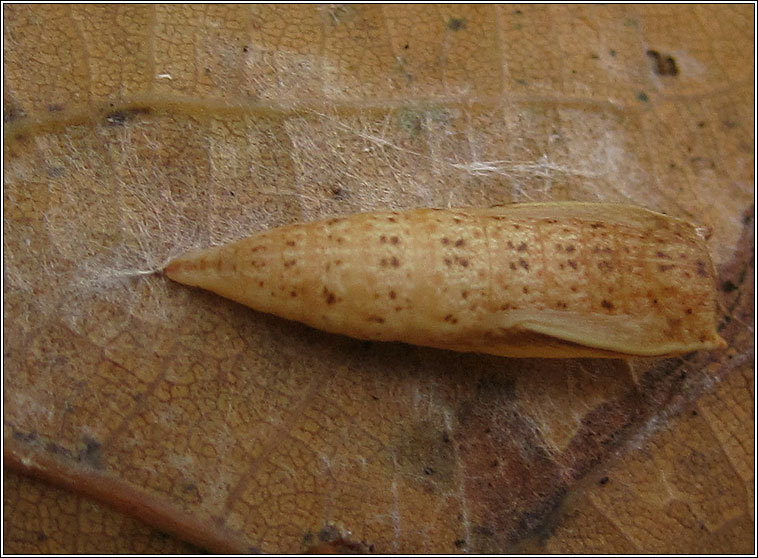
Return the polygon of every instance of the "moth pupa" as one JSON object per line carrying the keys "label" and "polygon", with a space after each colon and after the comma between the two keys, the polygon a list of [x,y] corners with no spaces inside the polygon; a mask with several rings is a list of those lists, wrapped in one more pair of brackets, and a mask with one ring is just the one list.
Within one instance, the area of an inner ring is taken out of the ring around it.
{"label": "moth pupa", "polygon": [[271,229],[230,244],[191,252],[172,261],[163,272],[174,281],[209,290],[250,307],[323,330],[366,340],[397,341],[438,348],[515,357],[592,357],[667,356],[727,346],[716,330],[717,311],[715,273],[704,241],[689,222],[634,206],[615,204],[563,202],[504,205],[483,209],[419,209],[402,212],[373,212]]}

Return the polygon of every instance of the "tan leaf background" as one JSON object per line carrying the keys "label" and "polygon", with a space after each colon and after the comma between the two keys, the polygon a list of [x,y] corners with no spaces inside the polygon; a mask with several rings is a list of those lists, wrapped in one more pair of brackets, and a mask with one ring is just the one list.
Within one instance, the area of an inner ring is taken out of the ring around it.
{"label": "tan leaf background", "polygon": [[[753,552],[754,516],[754,216],[754,6],[343,5],[273,6],[247,5],[4,5],[4,550],[8,552],[194,552],[190,543],[212,550],[299,552],[307,549],[388,552]],[[309,329],[170,282],[155,271],[185,249],[222,243],[271,226],[370,209],[459,206],[563,199],[629,202],[689,219],[710,231],[709,246],[718,271],[726,351],[655,361],[518,360],[357,341]]]}

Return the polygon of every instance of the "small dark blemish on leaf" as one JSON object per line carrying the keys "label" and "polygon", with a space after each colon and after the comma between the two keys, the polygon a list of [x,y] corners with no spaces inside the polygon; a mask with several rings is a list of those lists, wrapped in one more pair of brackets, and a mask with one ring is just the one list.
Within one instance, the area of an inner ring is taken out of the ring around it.
{"label": "small dark blemish on leaf", "polygon": [[122,109],[109,112],[105,117],[106,122],[111,126],[123,126],[128,121],[133,119],[139,115],[149,115],[153,110],[149,107],[133,107],[135,108]]}
{"label": "small dark blemish on leaf", "polygon": [[604,476],[599,480],[599,484],[601,485],[605,485],[609,482],[609,478],[608,476]]}
{"label": "small dark blemish on leaf", "polygon": [[726,280],[722,285],[722,289],[725,293],[729,293],[735,291],[738,287],[730,280]]}
{"label": "small dark blemish on leaf", "polygon": [[102,461],[101,450],[102,446],[100,442],[93,438],[85,435],[83,439],[85,447],[79,454],[79,460],[88,464],[93,467],[98,469],[103,467]]}
{"label": "small dark blemish on leaf", "polygon": [[467,20],[464,18],[453,17],[448,20],[447,24],[447,28],[456,31],[462,30],[466,28],[467,24]]}

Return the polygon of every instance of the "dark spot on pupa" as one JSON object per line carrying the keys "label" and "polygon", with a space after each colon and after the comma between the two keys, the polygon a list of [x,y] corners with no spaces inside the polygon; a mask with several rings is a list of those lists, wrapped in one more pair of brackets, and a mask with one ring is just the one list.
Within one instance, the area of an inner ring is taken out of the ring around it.
{"label": "dark spot on pupa", "polygon": [[603,299],[601,303],[601,306],[606,309],[608,310],[612,310],[615,308],[614,307],[613,303],[607,300]]}
{"label": "dark spot on pupa", "polygon": [[661,251],[659,251],[655,254],[660,258],[671,259],[671,256]]}
{"label": "dark spot on pupa", "polygon": [[613,270],[613,266],[612,262],[604,260],[597,263],[597,268],[602,271],[611,271]]}
{"label": "dark spot on pupa", "polygon": [[428,475],[432,475],[434,473],[434,469],[432,467],[428,466],[424,468],[424,474]]}
{"label": "dark spot on pupa", "polygon": [[659,264],[658,267],[659,271],[663,272],[668,271],[668,270],[673,268],[675,266],[671,264]]}
{"label": "dark spot on pupa", "polygon": [[706,268],[706,264],[702,260],[698,260],[697,263],[697,274],[703,277],[708,277],[708,273]]}
{"label": "dark spot on pupa", "polygon": [[509,249],[513,249],[515,247],[512,241],[508,240],[510,241],[507,241],[507,246]]}
{"label": "dark spot on pupa", "polygon": [[447,237],[443,237],[441,240],[441,243],[444,245],[448,245],[449,243],[449,239]]}
{"label": "dark spot on pupa", "polygon": [[297,293],[295,291],[291,291],[290,294],[291,297],[297,297]]}
{"label": "dark spot on pupa", "polygon": [[685,311],[686,314],[691,315],[693,312],[692,308],[687,308]]}
{"label": "dark spot on pupa", "polygon": [[598,481],[600,485],[605,485],[609,482],[609,478],[608,476],[604,476]]}
{"label": "dark spot on pupa", "polygon": [[591,224],[591,228],[594,229],[605,228],[605,225],[602,223],[597,222]]}
{"label": "dark spot on pupa", "polygon": [[399,243],[399,239],[397,236],[394,236],[390,237],[390,242],[395,245],[396,245]]}
{"label": "dark spot on pupa", "polygon": [[289,267],[293,266],[296,262],[296,260],[292,259],[294,260],[291,260],[284,262],[284,267],[288,268]]}
{"label": "dark spot on pupa", "polygon": [[392,223],[396,223],[397,221],[395,217],[389,217],[387,220]]}
{"label": "dark spot on pupa", "polygon": [[459,262],[460,265],[464,267],[468,267],[469,263],[469,262],[467,259],[463,258],[459,258],[458,262]]}
{"label": "dark spot on pupa", "polygon": [[465,539],[455,539],[453,543],[455,546],[459,548],[465,545],[466,543]]}
{"label": "dark spot on pupa", "polygon": [[389,293],[389,297],[394,300],[396,298],[396,294],[394,290],[391,290]]}
{"label": "dark spot on pupa", "polygon": [[455,246],[457,247],[461,247],[465,245],[465,241],[463,239],[459,239],[455,242]]}
{"label": "dark spot on pupa", "polygon": [[447,431],[443,431],[442,436],[442,441],[446,443],[449,443],[450,441],[449,433]]}
{"label": "dark spot on pupa", "polygon": [[384,244],[387,242],[387,239],[385,235],[381,235],[380,237],[380,241],[383,245]]}
{"label": "dark spot on pupa", "polygon": [[527,286],[523,286],[522,290],[524,294],[528,294],[529,292],[529,290]]}
{"label": "dark spot on pupa", "polygon": [[523,259],[520,259],[519,261],[519,265],[526,270],[529,270],[529,266],[528,262]]}
{"label": "dark spot on pupa", "polygon": [[264,281],[259,281],[258,284],[259,287],[263,287],[264,285]]}
{"label": "dark spot on pupa", "polygon": [[577,263],[573,260],[568,260],[567,262],[572,268],[576,270],[577,268]]}
{"label": "dark spot on pupa", "polygon": [[400,263],[400,262],[397,257],[395,257],[393,256],[390,261],[392,266],[396,268],[399,267]]}
{"label": "dark spot on pupa", "polygon": [[386,258],[382,258],[380,261],[380,265],[384,267],[388,266],[387,265],[387,260]]}
{"label": "dark spot on pupa", "polygon": [[324,287],[322,293],[324,297],[327,304],[330,305],[334,304],[336,301],[336,296],[326,287]]}
{"label": "dark spot on pupa", "polygon": [[517,268],[516,264],[514,262],[510,262],[509,265],[510,269],[512,270],[516,270]]}
{"label": "dark spot on pupa", "polygon": [[449,314],[444,317],[443,321],[448,322],[452,324],[455,324],[459,321],[451,314]]}
{"label": "dark spot on pupa", "polygon": [[448,266],[452,265],[452,260],[449,258],[444,258],[444,263]]}
{"label": "dark spot on pupa", "polygon": [[572,245],[568,245],[565,250],[567,253],[571,253],[575,251],[575,247]]}
{"label": "dark spot on pupa", "polygon": [[381,324],[385,322],[385,320],[383,317],[372,315],[367,318],[367,321]]}
{"label": "dark spot on pupa", "polygon": [[527,251],[527,244],[524,242],[523,242],[518,246],[517,250],[518,252],[522,252]]}
{"label": "dark spot on pupa", "polygon": [[463,292],[462,290],[461,296],[463,299],[467,299],[469,292],[464,290]]}

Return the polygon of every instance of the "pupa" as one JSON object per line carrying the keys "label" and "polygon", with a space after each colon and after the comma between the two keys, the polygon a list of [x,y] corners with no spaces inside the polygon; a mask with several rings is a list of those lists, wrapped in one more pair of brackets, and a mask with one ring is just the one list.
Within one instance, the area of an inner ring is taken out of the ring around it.
{"label": "pupa", "polygon": [[488,208],[418,209],[401,212],[371,212],[275,228],[229,244],[190,252],[171,261],[163,271],[172,280],[211,291],[250,307],[326,331],[365,340],[396,341],[443,349],[517,357],[567,358],[574,357],[624,358],[634,356],[670,356],[705,349],[723,348],[727,344],[716,332],[717,310],[715,273],[704,241],[694,224],[629,204],[558,202],[503,205]]}

